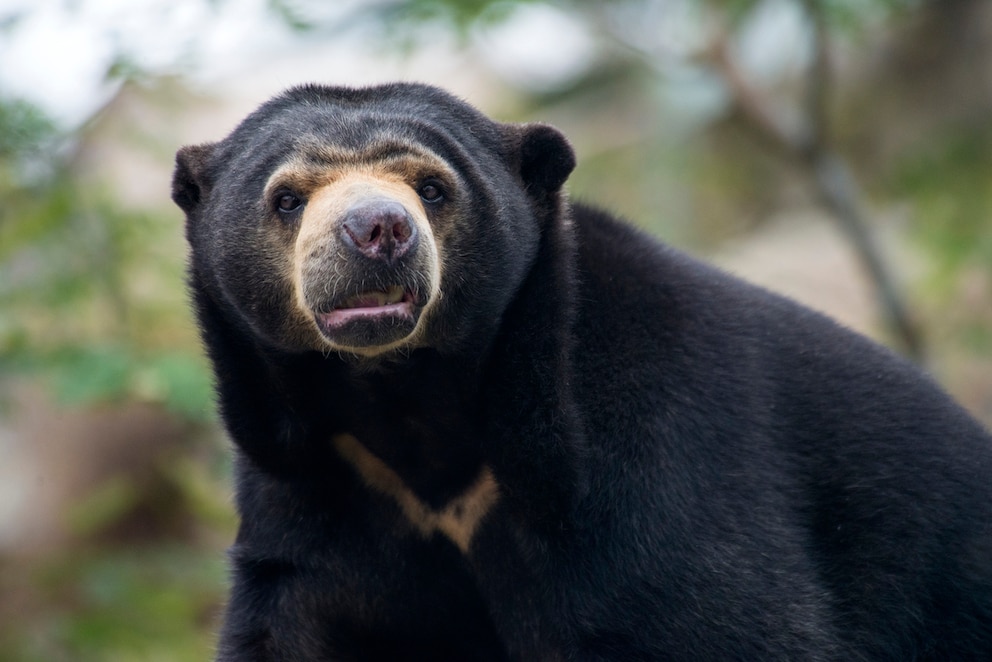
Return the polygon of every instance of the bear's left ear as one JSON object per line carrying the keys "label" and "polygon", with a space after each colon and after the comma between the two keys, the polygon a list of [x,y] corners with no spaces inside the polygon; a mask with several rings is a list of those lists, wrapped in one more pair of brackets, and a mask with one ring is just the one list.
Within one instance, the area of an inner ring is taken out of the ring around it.
{"label": "bear's left ear", "polygon": [[573,149],[563,134],[553,127],[545,124],[534,123],[523,125],[519,143],[520,169],[521,176],[529,188],[533,187],[545,194],[555,193],[559,190],[576,165],[576,159]]}
{"label": "bear's left ear", "polygon": [[213,143],[185,146],[177,152],[172,184],[172,200],[188,214],[196,208],[209,190],[212,184],[208,175],[208,163],[215,147]]}

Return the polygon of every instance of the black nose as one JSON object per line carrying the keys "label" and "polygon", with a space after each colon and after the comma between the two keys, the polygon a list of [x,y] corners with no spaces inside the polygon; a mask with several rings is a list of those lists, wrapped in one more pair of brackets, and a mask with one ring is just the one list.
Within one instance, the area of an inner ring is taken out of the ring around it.
{"label": "black nose", "polygon": [[392,200],[374,200],[364,202],[349,209],[346,213],[342,225],[342,238],[345,245],[353,248],[371,258],[378,258],[390,261],[401,256],[415,246],[417,241],[417,230],[414,221],[403,205]]}

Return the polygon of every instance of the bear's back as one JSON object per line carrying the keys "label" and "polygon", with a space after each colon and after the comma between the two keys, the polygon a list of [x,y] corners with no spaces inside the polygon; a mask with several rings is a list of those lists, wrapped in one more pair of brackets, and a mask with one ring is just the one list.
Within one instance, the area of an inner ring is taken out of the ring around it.
{"label": "bear's back", "polygon": [[[624,512],[624,501],[655,510],[630,521],[602,518],[601,525],[612,526],[615,548],[664,551],[640,557],[643,576],[660,578],[651,590],[682,591],[685,601],[724,612],[728,631],[742,641],[749,639],[744,631],[734,633],[734,615],[749,599],[770,622],[801,606],[809,615],[810,637],[832,629],[849,645],[889,657],[926,647],[928,639],[989,647],[992,637],[992,441],[985,431],[917,367],[819,314],[699,262],[594,209],[575,204],[573,218],[579,239],[573,384],[596,468],[588,498],[593,512]],[[777,560],[776,577],[764,576],[769,558]],[[967,605],[959,614],[943,610],[948,604]],[[653,528],[633,528],[647,521],[665,522]],[[706,578],[721,576],[717,589]]]}

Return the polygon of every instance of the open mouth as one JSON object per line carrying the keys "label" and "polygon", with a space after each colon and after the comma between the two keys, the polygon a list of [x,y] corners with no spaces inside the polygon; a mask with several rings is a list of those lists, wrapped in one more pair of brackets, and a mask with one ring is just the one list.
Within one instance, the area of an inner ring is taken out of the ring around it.
{"label": "open mouth", "polygon": [[323,330],[332,332],[360,319],[369,322],[414,320],[415,297],[412,292],[399,285],[394,285],[382,290],[372,290],[349,296],[338,303],[330,311],[317,313],[316,317],[319,325]]}

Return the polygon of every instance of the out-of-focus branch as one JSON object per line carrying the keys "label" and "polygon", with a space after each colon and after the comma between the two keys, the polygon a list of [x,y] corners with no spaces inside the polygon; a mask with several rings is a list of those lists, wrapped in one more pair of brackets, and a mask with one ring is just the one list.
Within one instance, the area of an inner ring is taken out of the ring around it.
{"label": "out-of-focus branch", "polygon": [[786,129],[761,99],[758,93],[746,80],[743,74],[735,64],[727,35],[722,33],[712,45],[707,54],[707,58],[721,77],[728,90],[735,105],[757,137],[774,150],[787,152],[787,156],[793,157],[802,150],[801,137]]}
{"label": "out-of-focus branch", "polygon": [[804,99],[804,107],[807,124],[807,149],[813,150],[830,145],[832,137],[829,132],[828,107],[832,89],[832,79],[830,71],[829,39],[825,22],[820,9],[816,4],[819,0],[801,0],[812,23],[813,33],[813,59],[810,65]]}
{"label": "out-of-focus branch", "polygon": [[845,161],[837,153],[827,150],[816,150],[809,160],[819,194],[825,206],[830,210],[854,248],[863,266],[874,283],[879,301],[890,329],[897,337],[908,355],[920,362],[925,360],[925,349],[919,329],[913,320],[866,220],[857,183]]}
{"label": "out-of-focus branch", "polygon": [[801,0],[814,27],[814,57],[809,71],[804,102],[804,127],[792,131],[776,118],[759,93],[749,83],[735,64],[726,35],[719,37],[710,52],[710,60],[724,81],[743,119],[763,142],[801,165],[811,177],[822,203],[831,213],[852,246],[875,288],[887,324],[908,355],[921,362],[925,356],[921,335],[910,314],[870,228],[861,193],[851,169],[843,157],[833,148],[828,119],[828,107],[830,96],[829,44],[826,25],[816,0]]}

